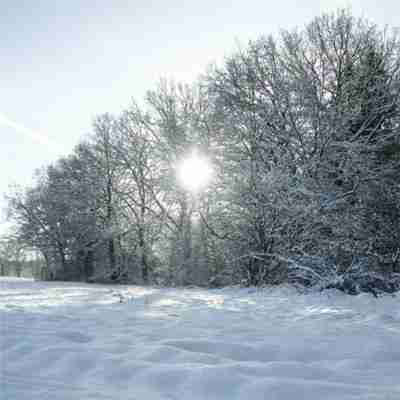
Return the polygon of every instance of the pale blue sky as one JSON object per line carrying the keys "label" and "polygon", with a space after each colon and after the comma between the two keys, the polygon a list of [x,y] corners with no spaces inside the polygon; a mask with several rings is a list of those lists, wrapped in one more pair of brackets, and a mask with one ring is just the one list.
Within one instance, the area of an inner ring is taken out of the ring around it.
{"label": "pale blue sky", "polygon": [[[118,112],[130,103],[132,97],[141,99],[147,89],[153,88],[161,76],[190,82],[213,61],[219,61],[235,49],[237,41],[244,42],[261,34],[275,33],[281,28],[303,26],[321,12],[350,5],[354,15],[361,15],[381,25],[400,26],[400,3],[396,0],[356,0],[352,1],[280,0],[203,0],[199,1],[167,0],[1,0],[0,20],[0,195],[13,183],[26,184],[30,182],[34,170],[69,152],[90,129],[92,117],[103,112]],[[0,208],[4,204],[0,198]]]}

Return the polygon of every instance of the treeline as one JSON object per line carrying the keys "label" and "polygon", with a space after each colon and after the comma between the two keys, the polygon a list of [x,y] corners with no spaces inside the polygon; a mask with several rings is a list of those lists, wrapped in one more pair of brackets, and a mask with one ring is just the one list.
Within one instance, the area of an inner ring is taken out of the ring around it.
{"label": "treeline", "polygon": [[[219,285],[238,283],[256,285],[292,281],[306,285],[315,283],[340,286],[349,276],[378,276],[388,282],[400,268],[400,121],[399,117],[400,71],[399,39],[388,29],[382,30],[365,20],[353,17],[348,11],[341,11],[316,18],[302,30],[283,31],[278,38],[260,37],[229,57],[221,67],[211,67],[193,86],[164,82],[146,95],[144,108],[134,104],[117,116],[106,114],[95,118],[92,135],[77,146],[73,153],[40,172],[34,186],[9,195],[9,211],[17,226],[18,240],[41,253],[46,263],[47,279],[79,279],[91,281],[125,281],[145,283]],[[195,195],[188,193],[176,180],[176,164],[194,149],[210,158],[214,172],[212,181],[204,191]],[[370,284],[364,280],[355,284],[350,291]]]}

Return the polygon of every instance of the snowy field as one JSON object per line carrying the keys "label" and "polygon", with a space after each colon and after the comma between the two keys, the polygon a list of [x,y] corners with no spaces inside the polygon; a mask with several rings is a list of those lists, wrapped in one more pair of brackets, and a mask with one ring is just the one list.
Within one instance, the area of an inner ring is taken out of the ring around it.
{"label": "snowy field", "polygon": [[334,291],[302,296],[290,288],[201,290],[197,289],[159,289],[130,286],[107,286],[70,283],[48,283],[19,279],[4,279],[0,280],[0,400],[62,400],[109,399],[134,400],[173,399],[177,400],[212,399],[353,400],[400,400],[400,297],[385,296],[377,299],[367,293],[354,298]]}

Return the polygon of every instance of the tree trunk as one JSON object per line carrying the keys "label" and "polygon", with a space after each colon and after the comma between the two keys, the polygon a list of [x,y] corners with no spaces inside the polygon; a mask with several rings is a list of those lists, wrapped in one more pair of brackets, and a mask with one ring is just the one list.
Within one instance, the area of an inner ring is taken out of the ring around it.
{"label": "tree trunk", "polygon": [[147,284],[149,280],[149,275],[147,259],[147,253],[145,243],[144,232],[144,228],[140,226],[139,231],[139,249],[140,261],[141,265],[143,282]]}
{"label": "tree trunk", "polygon": [[86,280],[88,280],[92,275],[94,271],[93,264],[93,250],[87,250],[87,251],[84,258],[84,269]]}
{"label": "tree trunk", "polygon": [[5,276],[6,275],[5,268],[5,262],[1,261],[0,264],[0,274],[1,276]]}
{"label": "tree trunk", "polygon": [[116,265],[115,248],[114,239],[112,238],[108,240],[108,250],[109,260],[110,270],[113,271],[115,270]]}
{"label": "tree trunk", "polygon": [[145,215],[146,211],[145,204],[145,195],[142,190],[141,195],[140,221],[139,232],[138,231],[139,240],[139,245],[141,262],[142,274],[143,281],[147,284],[149,280],[149,271],[147,257],[147,249],[145,235]]}

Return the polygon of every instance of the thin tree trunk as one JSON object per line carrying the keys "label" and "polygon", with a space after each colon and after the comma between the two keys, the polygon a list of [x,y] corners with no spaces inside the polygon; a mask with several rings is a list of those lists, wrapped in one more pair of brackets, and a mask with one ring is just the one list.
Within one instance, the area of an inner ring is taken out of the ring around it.
{"label": "thin tree trunk", "polygon": [[5,270],[5,264],[4,262],[0,262],[0,274],[1,276],[5,276],[6,275]]}
{"label": "thin tree trunk", "polygon": [[109,262],[111,271],[114,271],[116,266],[116,265],[115,246],[113,237],[112,238],[108,240],[108,248]]}

